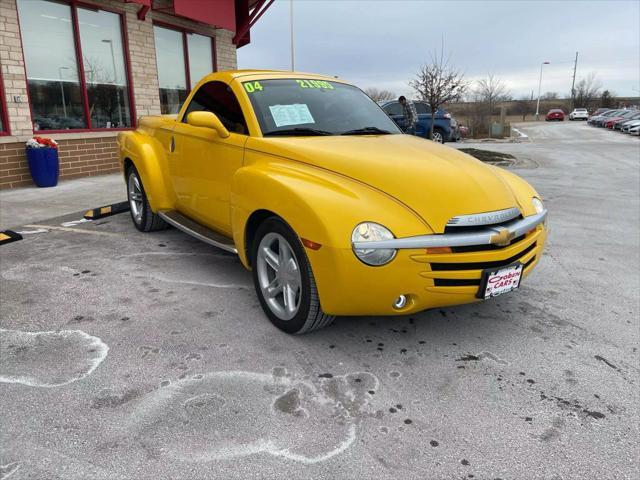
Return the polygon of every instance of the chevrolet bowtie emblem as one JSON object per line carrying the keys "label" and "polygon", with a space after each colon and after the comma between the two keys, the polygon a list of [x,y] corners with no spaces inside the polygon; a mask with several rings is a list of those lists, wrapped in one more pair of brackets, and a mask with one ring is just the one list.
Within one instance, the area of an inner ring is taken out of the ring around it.
{"label": "chevrolet bowtie emblem", "polygon": [[495,229],[497,232],[490,237],[490,243],[499,246],[506,246],[512,241],[515,236],[514,232],[510,232],[507,228],[499,227]]}

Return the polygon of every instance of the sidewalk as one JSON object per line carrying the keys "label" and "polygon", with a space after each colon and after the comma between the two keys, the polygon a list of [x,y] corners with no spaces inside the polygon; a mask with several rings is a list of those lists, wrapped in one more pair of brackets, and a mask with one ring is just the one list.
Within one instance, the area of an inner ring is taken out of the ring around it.
{"label": "sidewalk", "polygon": [[66,214],[123,201],[127,199],[125,184],[120,173],[62,181],[55,187],[49,188],[27,187],[0,191],[0,230],[37,222]]}

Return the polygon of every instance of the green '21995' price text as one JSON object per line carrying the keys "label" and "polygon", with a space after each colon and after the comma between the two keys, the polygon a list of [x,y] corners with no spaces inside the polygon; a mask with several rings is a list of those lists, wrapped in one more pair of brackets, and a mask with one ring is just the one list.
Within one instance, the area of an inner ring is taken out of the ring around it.
{"label": "green '21995' price text", "polygon": [[330,90],[334,89],[333,85],[326,81],[312,80],[304,80],[298,79],[296,81],[301,88],[311,88],[326,89],[330,89]]}

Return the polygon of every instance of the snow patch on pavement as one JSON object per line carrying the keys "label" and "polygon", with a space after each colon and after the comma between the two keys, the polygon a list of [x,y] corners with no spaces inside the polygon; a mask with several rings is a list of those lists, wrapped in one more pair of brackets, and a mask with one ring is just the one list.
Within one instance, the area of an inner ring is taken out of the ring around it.
{"label": "snow patch on pavement", "polygon": [[293,378],[280,367],[273,374],[239,371],[212,372],[177,381],[158,389],[142,398],[130,416],[127,432],[145,440],[146,447],[184,462],[207,462],[225,460],[257,454],[268,454],[304,464],[313,464],[323,462],[344,452],[355,442],[361,419],[374,413],[370,405],[372,391],[379,387],[379,380],[371,373],[357,372],[341,376],[328,375],[315,381]]}
{"label": "snow patch on pavement", "polygon": [[80,330],[66,330],[29,332],[14,330],[0,329],[0,348],[2,355],[0,362],[0,383],[16,383],[36,387],[57,387],[69,384],[86,377],[92,373],[107,356],[109,348],[100,338],[90,335]]}

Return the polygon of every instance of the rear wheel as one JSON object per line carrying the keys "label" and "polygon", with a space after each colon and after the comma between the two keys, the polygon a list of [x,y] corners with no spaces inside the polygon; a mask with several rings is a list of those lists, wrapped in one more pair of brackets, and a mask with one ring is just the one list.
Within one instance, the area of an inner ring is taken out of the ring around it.
{"label": "rear wheel", "polygon": [[131,216],[133,222],[136,228],[143,232],[147,232],[161,230],[168,228],[168,224],[158,215],[152,211],[149,203],[141,180],[136,168],[132,164],[127,171],[127,190]]}
{"label": "rear wheel", "polygon": [[290,334],[301,334],[327,326],[336,318],[326,314],[322,311],[314,278],[302,244],[293,230],[279,217],[270,217],[259,226],[254,239],[252,253],[253,278],[255,289],[264,312],[275,326]]}

